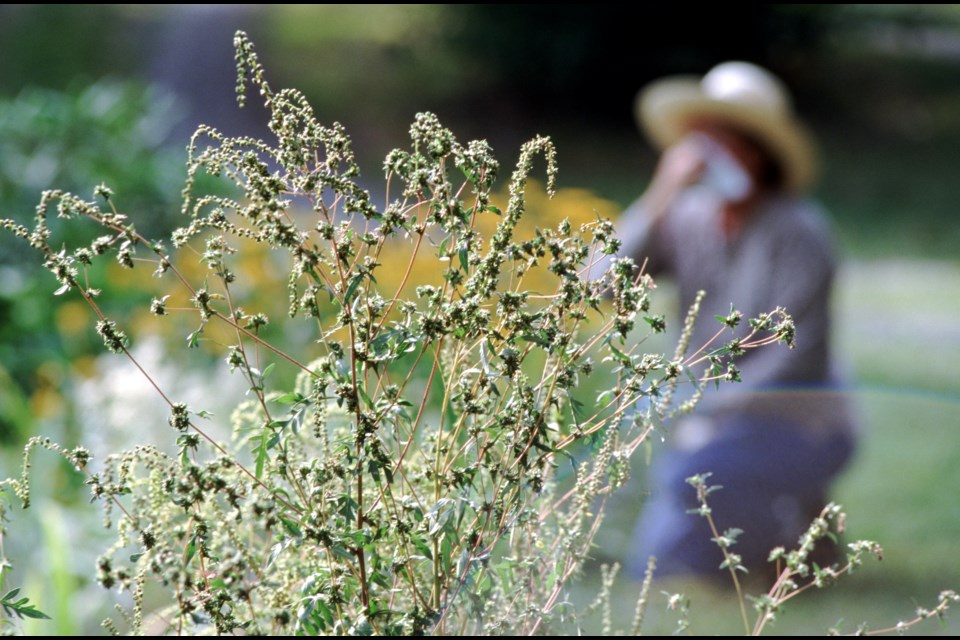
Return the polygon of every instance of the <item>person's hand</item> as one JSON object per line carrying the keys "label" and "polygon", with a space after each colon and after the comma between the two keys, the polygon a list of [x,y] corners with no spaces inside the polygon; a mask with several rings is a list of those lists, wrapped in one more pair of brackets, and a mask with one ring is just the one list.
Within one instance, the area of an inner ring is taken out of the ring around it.
{"label": "person's hand", "polygon": [[671,147],[664,151],[658,164],[651,187],[656,186],[658,190],[675,194],[680,190],[692,184],[698,179],[704,168],[707,159],[704,145],[698,135],[694,134],[685,137]]}
{"label": "person's hand", "polygon": [[707,158],[704,146],[696,135],[688,135],[663,152],[645,198],[654,216],[658,218],[668,209],[671,202],[681,190],[697,181],[704,170]]}

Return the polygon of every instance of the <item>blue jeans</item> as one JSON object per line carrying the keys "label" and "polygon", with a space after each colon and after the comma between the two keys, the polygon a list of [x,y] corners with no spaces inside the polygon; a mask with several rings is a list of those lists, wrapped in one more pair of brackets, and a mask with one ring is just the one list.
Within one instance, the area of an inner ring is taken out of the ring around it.
{"label": "blue jeans", "polygon": [[692,453],[671,449],[664,452],[655,460],[651,468],[652,494],[639,519],[634,535],[634,555],[629,562],[631,574],[642,577],[649,555],[657,556],[657,576],[677,574],[721,575],[717,569],[724,559],[704,517],[686,511],[698,508],[695,489],[685,481],[688,477],[709,472],[708,484],[723,487],[707,496],[712,516],[719,532],[732,528],[743,530],[732,550],[742,556],[744,565],[751,570],[764,567],[773,547],[795,548],[799,537],[827,503],[826,492],[830,482],[849,460],[854,448],[853,438],[847,432],[816,437],[795,426],[753,425],[732,426],[715,440]]}

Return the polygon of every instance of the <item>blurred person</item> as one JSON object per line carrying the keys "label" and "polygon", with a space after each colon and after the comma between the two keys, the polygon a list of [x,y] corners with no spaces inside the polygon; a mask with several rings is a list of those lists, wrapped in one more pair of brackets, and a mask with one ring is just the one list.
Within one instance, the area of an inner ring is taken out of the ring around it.
{"label": "blurred person", "polygon": [[[690,344],[692,353],[711,340],[720,327],[713,318],[730,314],[732,304],[744,314],[738,336],[749,332],[747,320],[782,305],[796,323],[796,348],[777,344],[750,350],[736,362],[743,380],[708,389],[692,414],[679,419],[670,431],[670,446],[655,459],[650,471],[651,494],[637,525],[631,559],[634,573],[641,576],[649,555],[657,556],[657,574],[726,575],[717,571],[723,559],[704,518],[687,512],[697,507],[696,494],[685,478],[710,471],[709,484],[723,487],[708,497],[718,531],[743,529],[732,551],[741,555],[746,568],[763,570],[772,547],[795,548],[799,537],[827,503],[827,488],[854,450],[854,419],[839,386],[831,356],[829,307],[836,263],[829,225],[819,207],[803,195],[815,177],[816,155],[811,135],[793,113],[790,96],[781,81],[766,70],[742,61],[717,65],[703,77],[671,77],[654,82],[637,96],[636,117],[650,141],[663,152],[649,188],[624,214],[618,224],[622,256],[630,256],[650,274],[668,274],[677,282],[682,309],[688,309],[701,289],[706,291]],[[820,548],[819,564],[828,563],[836,549]],[[732,337],[728,333],[710,348],[720,347]]]}

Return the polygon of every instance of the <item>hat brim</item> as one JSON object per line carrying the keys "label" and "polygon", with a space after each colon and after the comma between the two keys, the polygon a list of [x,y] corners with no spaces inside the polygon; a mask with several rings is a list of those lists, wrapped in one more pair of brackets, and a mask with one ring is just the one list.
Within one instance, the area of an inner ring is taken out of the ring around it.
{"label": "hat brim", "polygon": [[635,105],[635,115],[640,126],[652,143],[663,151],[684,137],[698,120],[710,120],[728,123],[752,136],[779,160],[783,171],[784,187],[791,191],[799,191],[811,186],[816,176],[816,152],[812,136],[804,125],[797,120],[747,105],[717,100],[706,96],[701,89],[699,77],[675,77],[657,81],[639,93]]}

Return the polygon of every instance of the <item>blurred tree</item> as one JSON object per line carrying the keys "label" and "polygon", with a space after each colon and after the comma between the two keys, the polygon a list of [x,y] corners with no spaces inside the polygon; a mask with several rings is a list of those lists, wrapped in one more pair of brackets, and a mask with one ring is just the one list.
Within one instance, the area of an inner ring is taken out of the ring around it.
{"label": "blurred tree", "polygon": [[[40,88],[24,89],[14,100],[0,100],[0,217],[28,223],[44,189],[57,188],[91,198],[95,186],[103,182],[118,189],[117,205],[137,219],[139,227],[153,236],[173,227],[185,172],[180,153],[160,146],[176,116],[171,97],[136,85],[99,82],[81,91],[68,93]],[[33,414],[42,414],[44,401],[57,394],[67,361],[81,354],[100,352],[100,342],[92,331],[76,330],[81,318],[50,314],[47,297],[57,283],[33,258],[32,251],[23,241],[3,233],[0,244],[0,378],[15,380],[15,387],[6,387],[0,400],[0,440],[16,438],[30,427],[24,423],[26,398],[33,396]],[[91,227],[79,232],[81,237],[64,235],[56,217],[49,221],[55,237],[72,246],[78,242],[88,242],[98,230]],[[72,328],[69,339],[64,338],[59,329]],[[131,303],[131,297],[112,296]],[[128,293],[135,299],[135,288]]]}
{"label": "blurred tree", "polygon": [[0,4],[0,95],[12,96],[25,86],[39,86],[63,90],[79,83],[95,81],[106,75],[130,74],[135,70],[138,56],[130,54],[143,44],[142,34],[128,14],[119,11],[112,5],[83,4],[79,5],[53,4]]}
{"label": "blurred tree", "polygon": [[521,96],[537,108],[609,117],[628,118],[634,92],[651,79],[673,73],[700,73],[721,60],[743,59],[775,68],[777,60],[818,46],[823,16],[830,11],[830,7],[763,5],[736,8],[726,5],[659,4],[642,6],[639,16],[627,19],[620,7],[589,5],[473,5],[461,5],[449,12],[450,29],[445,32],[451,47],[462,55],[483,61],[491,87]]}

